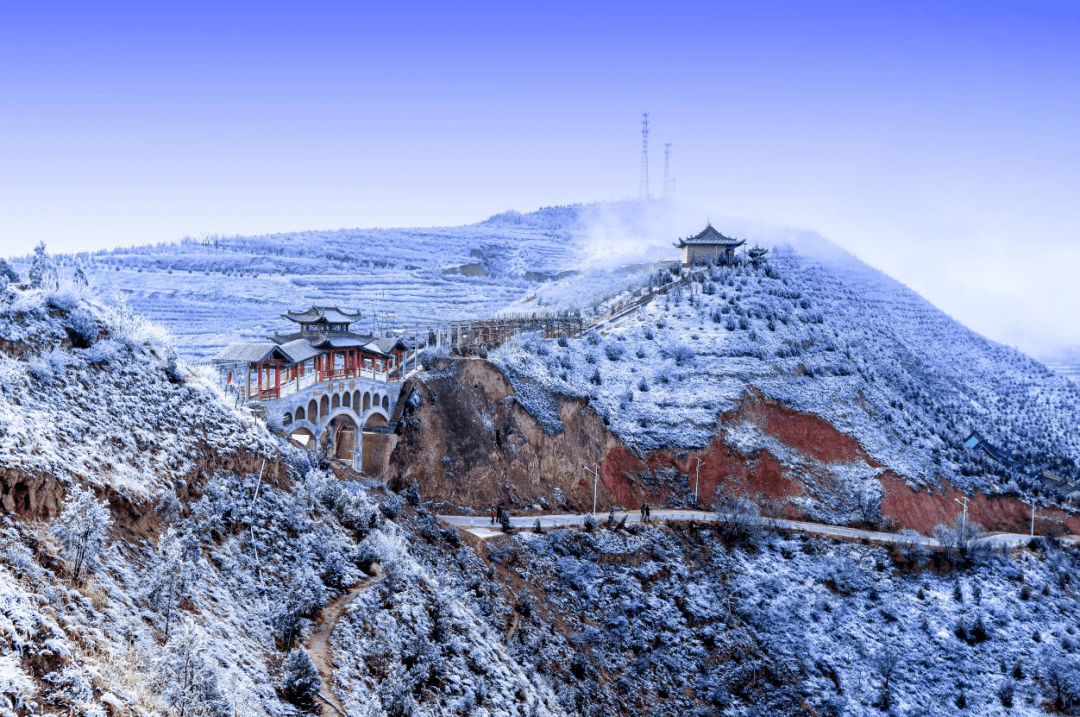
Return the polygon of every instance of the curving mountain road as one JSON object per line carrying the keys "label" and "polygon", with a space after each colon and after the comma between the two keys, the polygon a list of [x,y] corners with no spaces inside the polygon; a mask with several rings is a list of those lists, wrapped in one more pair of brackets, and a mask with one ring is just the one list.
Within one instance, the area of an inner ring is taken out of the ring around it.
{"label": "curving mountain road", "polygon": [[[843,539],[866,540],[883,543],[903,545],[917,545],[930,549],[939,549],[943,547],[941,542],[932,537],[874,531],[794,520],[760,518],[757,522],[763,526],[773,526],[789,530]],[[516,528],[532,528],[538,518],[543,528],[583,526],[586,515],[582,514],[549,514],[545,515],[515,516],[511,518],[511,525]],[[503,534],[497,526],[491,526],[489,518],[481,516],[466,516],[438,515],[441,521],[465,530],[482,539],[486,539]],[[711,511],[660,509],[651,511],[652,521],[715,521],[718,513]],[[998,533],[988,535],[982,539],[983,543],[992,548],[1003,547],[1008,548],[1026,545],[1032,538],[1026,534]],[[641,523],[639,511],[622,511],[615,514],[617,522],[627,515],[629,523]],[[607,521],[607,514],[595,514],[598,526]]]}

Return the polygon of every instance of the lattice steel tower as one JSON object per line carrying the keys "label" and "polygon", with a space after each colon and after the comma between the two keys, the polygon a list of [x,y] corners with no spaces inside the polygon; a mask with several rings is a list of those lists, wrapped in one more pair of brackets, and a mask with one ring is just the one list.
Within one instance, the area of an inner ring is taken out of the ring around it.
{"label": "lattice steel tower", "polygon": [[648,121],[649,113],[643,113],[642,128],[642,147],[641,166],[639,182],[639,195],[641,199],[645,200],[649,199],[649,179],[648,156]]}
{"label": "lattice steel tower", "polygon": [[664,199],[671,199],[670,194],[670,165],[671,143],[669,142],[664,144],[664,169],[663,192]]}

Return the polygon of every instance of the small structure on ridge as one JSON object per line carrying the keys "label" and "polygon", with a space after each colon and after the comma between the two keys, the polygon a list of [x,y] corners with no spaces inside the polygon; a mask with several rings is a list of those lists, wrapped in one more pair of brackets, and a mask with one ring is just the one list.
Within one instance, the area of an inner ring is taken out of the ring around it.
{"label": "small structure on ridge", "polygon": [[733,263],[735,250],[745,244],[745,240],[740,240],[726,236],[718,231],[709,223],[704,230],[694,236],[679,240],[675,246],[683,250],[683,265],[714,263]]}

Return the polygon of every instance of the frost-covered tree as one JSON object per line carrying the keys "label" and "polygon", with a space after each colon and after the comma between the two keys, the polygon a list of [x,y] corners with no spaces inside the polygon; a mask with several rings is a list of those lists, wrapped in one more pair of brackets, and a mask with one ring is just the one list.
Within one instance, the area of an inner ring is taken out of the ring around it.
{"label": "frost-covered tree", "polygon": [[218,668],[208,653],[207,643],[201,631],[191,618],[186,618],[158,661],[156,667],[157,688],[163,700],[177,717],[233,717],[233,707],[218,685]]}
{"label": "frost-covered tree", "polygon": [[19,281],[19,276],[5,259],[0,258],[0,293],[4,292],[5,293],[10,283]]}
{"label": "frost-covered tree", "polygon": [[30,283],[33,288],[50,290],[59,287],[59,274],[52,259],[48,254],[43,240],[35,248],[33,261],[28,275]]}
{"label": "frost-covered tree", "polygon": [[107,535],[112,523],[107,501],[97,501],[92,492],[76,485],[70,492],[65,503],[63,512],[55,522],[52,531],[59,539],[66,559],[72,567],[73,580],[78,581],[84,569],[88,571],[94,567],[98,556],[106,545]]}
{"label": "frost-covered tree", "polygon": [[147,599],[165,618],[164,638],[168,641],[173,618],[177,605],[189,592],[191,586],[198,577],[200,566],[200,557],[198,541],[192,536],[180,534],[170,527],[159,537],[157,559],[150,573],[146,593]]}
{"label": "frost-covered tree", "polygon": [[311,704],[321,688],[321,679],[315,666],[305,650],[300,647],[291,651],[282,666],[282,691],[286,699],[297,706],[307,706]]}

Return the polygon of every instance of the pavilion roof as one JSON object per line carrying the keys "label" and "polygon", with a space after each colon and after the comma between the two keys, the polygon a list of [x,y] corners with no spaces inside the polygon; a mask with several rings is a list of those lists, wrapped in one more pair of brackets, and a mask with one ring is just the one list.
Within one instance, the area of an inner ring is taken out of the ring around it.
{"label": "pavilion roof", "polygon": [[368,345],[374,345],[380,351],[388,354],[392,351],[398,348],[405,350],[409,349],[401,338],[395,337],[388,337],[386,338],[377,338]]}
{"label": "pavilion roof", "polygon": [[278,344],[267,342],[240,342],[230,344],[215,356],[214,363],[224,364],[243,363],[257,363],[272,359],[291,360]]}
{"label": "pavilion roof", "polygon": [[282,317],[298,323],[350,323],[358,320],[362,317],[359,311],[351,312],[336,307],[322,306],[313,306],[305,311],[296,311],[288,310]]}
{"label": "pavilion roof", "polygon": [[324,332],[314,335],[310,332],[303,332],[298,331],[283,334],[278,332],[272,335],[272,340],[279,344],[283,344],[291,341],[302,340],[308,343],[316,346],[322,344],[325,338],[352,338],[365,341],[369,341],[373,338],[368,334],[361,334],[349,331],[331,332]]}
{"label": "pavilion roof", "polygon": [[307,341],[303,339],[298,339],[278,345],[282,352],[289,356],[292,363],[300,363],[321,354],[321,350],[313,346]]}
{"label": "pavilion roof", "polygon": [[681,247],[689,245],[719,245],[728,248],[736,248],[743,245],[745,241],[726,236],[718,231],[709,223],[706,228],[694,236],[679,240],[677,246]]}

